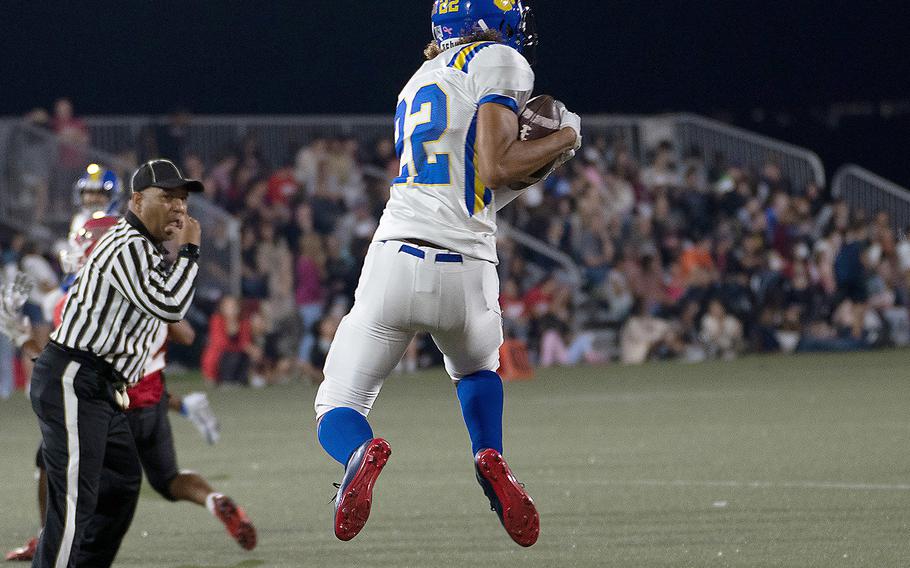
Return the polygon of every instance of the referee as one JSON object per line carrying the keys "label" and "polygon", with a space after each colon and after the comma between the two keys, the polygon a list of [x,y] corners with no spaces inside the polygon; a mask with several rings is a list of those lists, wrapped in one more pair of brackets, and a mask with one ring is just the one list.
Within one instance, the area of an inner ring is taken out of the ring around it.
{"label": "referee", "polygon": [[[125,216],[101,238],[77,276],[62,313],[62,321],[34,366],[30,397],[42,431],[47,478],[47,515],[33,564],[34,568],[110,567],[131,522],[138,498],[142,470],[124,411],[128,406],[126,386],[139,380],[152,342],[162,325],[183,319],[193,299],[201,234],[199,222],[187,215],[187,194],[204,190],[200,181],[184,179],[176,166],[168,160],[156,160],[143,164],[132,176],[129,209]],[[163,242],[176,239],[180,246],[176,263],[165,267]]]}

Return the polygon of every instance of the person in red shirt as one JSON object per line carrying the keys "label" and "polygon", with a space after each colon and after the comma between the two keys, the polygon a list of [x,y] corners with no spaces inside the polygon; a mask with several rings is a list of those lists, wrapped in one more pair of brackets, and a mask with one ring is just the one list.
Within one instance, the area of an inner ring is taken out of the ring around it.
{"label": "person in red shirt", "polygon": [[54,116],[51,122],[51,126],[61,143],[59,160],[65,168],[79,168],[85,162],[86,156],[85,149],[89,141],[89,134],[88,129],[84,121],[75,117],[72,102],[68,99],[62,98],[55,101],[54,110]]}
{"label": "person in red shirt", "polygon": [[270,205],[281,205],[289,209],[292,202],[300,190],[300,188],[294,176],[293,168],[289,165],[276,170],[269,178],[268,183],[267,200]]}
{"label": "person in red shirt", "polygon": [[209,323],[208,342],[202,355],[201,364],[203,376],[210,384],[217,384],[223,381],[247,383],[250,366],[250,353],[252,346],[252,326],[249,318],[243,316],[239,301],[231,296],[225,296],[221,301],[217,312],[212,315]]}

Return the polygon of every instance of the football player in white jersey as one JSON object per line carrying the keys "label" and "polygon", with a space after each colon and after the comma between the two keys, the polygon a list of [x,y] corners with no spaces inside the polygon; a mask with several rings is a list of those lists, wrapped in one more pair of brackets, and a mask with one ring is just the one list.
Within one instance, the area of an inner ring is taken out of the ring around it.
{"label": "football player in white jersey", "polygon": [[427,60],[400,92],[395,119],[396,146],[401,169],[367,255],[351,312],[341,322],[325,363],[325,378],[315,400],[319,441],[326,451],[346,468],[335,501],[334,531],[339,540],[350,540],[362,529],[370,513],[373,486],[392,451],[387,441],[374,435],[366,418],[383,384],[417,331],[429,332],[444,355],[445,368],[454,382],[472,444],[477,478],[509,535],[521,546],[533,546],[539,534],[539,519],[535,506],[502,457],[503,388],[497,372],[502,334],[495,246],[497,195],[508,195],[506,187],[553,162],[560,163],[570,158],[581,145],[580,118],[561,105],[561,130],[534,141],[518,141],[518,114],[530,98],[535,76],[522,52],[537,41],[529,26],[530,10],[522,0],[435,0],[432,16],[433,41],[426,50]]}

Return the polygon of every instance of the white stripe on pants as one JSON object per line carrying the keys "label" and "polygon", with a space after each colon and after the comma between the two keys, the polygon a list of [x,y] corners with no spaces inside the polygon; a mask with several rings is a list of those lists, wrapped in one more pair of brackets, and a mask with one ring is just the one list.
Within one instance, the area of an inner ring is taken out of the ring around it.
{"label": "white stripe on pants", "polygon": [[65,369],[62,379],[65,419],[68,450],[67,483],[65,525],[62,540],[55,564],[55,568],[64,568],[68,565],[74,538],[76,525],[76,511],[79,488],[79,460],[80,452],[78,422],[78,400],[74,390],[74,380],[80,368],[80,364],[76,362],[70,362]]}

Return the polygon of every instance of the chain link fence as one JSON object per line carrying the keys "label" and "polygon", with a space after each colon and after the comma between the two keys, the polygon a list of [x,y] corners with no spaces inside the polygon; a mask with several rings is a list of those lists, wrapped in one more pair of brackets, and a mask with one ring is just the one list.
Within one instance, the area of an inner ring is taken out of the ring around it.
{"label": "chain link fence", "polygon": [[852,210],[864,210],[870,217],[882,212],[887,212],[892,228],[900,234],[904,233],[910,225],[910,190],[900,186],[856,165],[848,164],[840,168],[835,174],[832,181],[832,195],[836,198],[845,200]]}

